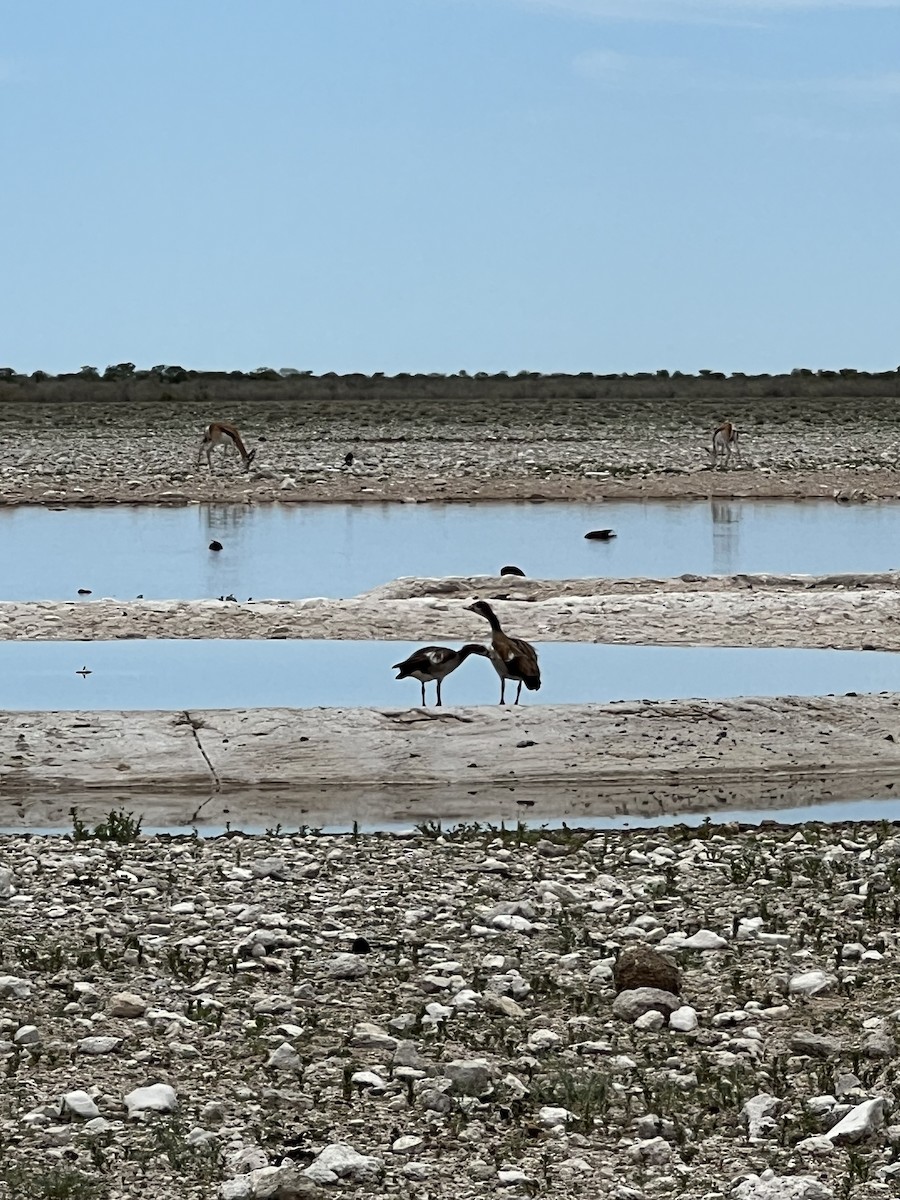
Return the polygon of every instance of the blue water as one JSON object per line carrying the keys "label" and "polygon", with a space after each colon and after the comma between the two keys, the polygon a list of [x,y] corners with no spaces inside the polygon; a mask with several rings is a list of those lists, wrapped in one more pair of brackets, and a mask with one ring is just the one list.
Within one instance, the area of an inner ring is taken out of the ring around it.
{"label": "blue water", "polygon": [[[420,703],[420,685],[413,680],[396,681],[390,666],[406,657],[418,644],[404,642],[184,640],[180,641],[68,642],[0,642],[0,710],[163,709],[280,706],[411,706]],[[900,656],[888,653],[800,649],[647,647],[538,643],[543,685],[539,693],[523,692],[523,703],[577,703],[691,697],[769,696],[900,690]],[[488,660],[473,656],[443,682],[444,704],[495,704],[499,699],[499,681]],[[434,702],[434,684],[426,688],[429,705]],[[507,685],[507,701],[514,699],[514,687]],[[83,677],[75,673],[84,666],[92,673]]]}
{"label": "blue water", "polygon": [[[516,564],[531,577],[666,576],[684,573],[883,571],[900,565],[900,504],[838,506],[833,502],[680,501],[676,502],[544,503],[388,505],[196,506],[169,508],[116,506],[54,511],[38,507],[0,508],[0,599],[72,599],[81,587],[98,596],[196,599],[233,594],[239,599],[354,595],[396,577],[495,574],[504,564]],[[610,542],[585,541],[584,533],[597,528],[614,528],[618,536]],[[207,550],[214,538],[224,545],[220,553]]]}

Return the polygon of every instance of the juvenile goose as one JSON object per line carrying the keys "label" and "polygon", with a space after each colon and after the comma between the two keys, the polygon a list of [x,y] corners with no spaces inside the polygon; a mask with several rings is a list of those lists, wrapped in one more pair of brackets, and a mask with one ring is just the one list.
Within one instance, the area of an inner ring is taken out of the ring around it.
{"label": "juvenile goose", "polygon": [[505,704],[505,683],[507,679],[518,681],[515,703],[518,705],[523,682],[529,690],[540,690],[541,679],[537,653],[533,645],[522,639],[511,637],[504,633],[498,619],[489,604],[480,600],[468,606],[467,610],[478,614],[489,622],[492,632],[491,638],[492,644],[489,656],[501,680],[501,690],[500,705]]}
{"label": "juvenile goose", "polygon": [[425,683],[436,682],[436,706],[442,706],[441,691],[442,680],[457,668],[472,654],[490,657],[488,648],[480,644],[469,643],[464,645],[458,650],[440,646],[428,646],[418,649],[403,662],[393,665],[392,669],[398,669],[397,680],[411,677],[421,682],[422,698],[422,705],[426,706]]}

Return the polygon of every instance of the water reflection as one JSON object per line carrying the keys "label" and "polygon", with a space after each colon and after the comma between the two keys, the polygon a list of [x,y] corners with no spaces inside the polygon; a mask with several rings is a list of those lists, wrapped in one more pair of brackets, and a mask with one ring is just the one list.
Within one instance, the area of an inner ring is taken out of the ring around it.
{"label": "water reflection", "polygon": [[739,570],[740,554],[740,523],[742,506],[732,501],[711,500],[710,507],[712,526],[712,550],[713,572],[719,574],[732,574]]}
{"label": "water reflection", "polygon": [[[889,548],[900,545],[900,505],[836,506],[832,501],[807,503],[716,501],[710,502],[648,502],[451,505],[233,505],[86,509],[0,508],[0,599],[70,599],[83,587],[98,596],[194,599],[233,594],[240,599],[354,595],[399,576],[492,575],[505,563],[516,562],[530,577],[675,576],[684,573],[885,571],[898,564],[900,557]],[[616,529],[618,537],[607,542],[585,540],[584,533],[599,527]],[[213,538],[224,545],[220,554],[207,550]]]}
{"label": "water reflection", "polygon": [[410,831],[418,824],[439,822],[446,830],[462,823],[548,825],[603,830],[733,821],[747,822],[900,820],[900,775],[862,773],[850,776],[826,774],[768,782],[759,779],[735,782],[727,787],[663,785],[637,790],[611,784],[484,786],[403,787],[382,785],[224,791],[210,794],[156,794],[123,790],[0,798],[0,834],[19,831],[71,832],[71,807],[90,826],[100,823],[111,810],[123,810],[143,817],[144,833],[177,830],[214,836],[228,829],[259,833],[279,827],[286,835],[299,830],[350,831],[355,823],[360,832]]}

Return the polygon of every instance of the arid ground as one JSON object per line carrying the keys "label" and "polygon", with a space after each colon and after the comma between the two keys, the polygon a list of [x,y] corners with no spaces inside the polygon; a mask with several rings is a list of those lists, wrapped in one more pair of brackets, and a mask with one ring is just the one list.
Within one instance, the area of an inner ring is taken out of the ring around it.
{"label": "arid ground", "polygon": [[[11,1200],[277,1200],[333,1194],[463,1200],[499,1195],[644,1200],[882,1200],[900,1188],[898,832],[891,824],[593,832],[520,828],[519,816],[689,812],[701,801],[726,809],[889,794],[900,777],[900,694],[835,697],[479,709],[0,714],[0,802],[10,826],[70,825],[69,837],[0,837],[0,1197]],[[0,379],[0,493],[5,504],[269,502],[528,498],[814,496],[857,502],[900,497],[898,376],[610,378],[238,380],[184,373],[174,380]],[[484,636],[463,606],[473,592],[489,596],[523,636],[577,640],[898,649],[896,576],[635,581],[402,580],[351,601],[250,603],[0,604],[2,639],[204,636],[454,638]],[[250,472],[193,465],[203,424],[235,420],[258,453]],[[264,837],[143,837],[135,824],[151,791],[164,820],[272,826]],[[315,834],[337,790],[350,817],[352,790],[373,820],[422,819],[412,836]],[[712,426],[727,418],[743,429],[743,464],[712,471],[706,451]],[[489,796],[508,828],[443,829],[434,816],[473,819]],[[620,973],[623,952],[638,949],[655,987],[646,992]]]}

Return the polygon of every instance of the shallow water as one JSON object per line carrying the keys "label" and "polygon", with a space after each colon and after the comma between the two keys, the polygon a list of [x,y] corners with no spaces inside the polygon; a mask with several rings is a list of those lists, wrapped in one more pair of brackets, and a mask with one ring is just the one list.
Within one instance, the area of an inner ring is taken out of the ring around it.
{"label": "shallow water", "polygon": [[[730,501],[620,502],[592,504],[558,503],[440,504],[140,507],[114,506],[55,511],[40,507],[0,508],[0,599],[72,599],[82,587],[99,596],[194,599],[233,594],[239,599],[353,595],[397,577],[496,574],[505,563],[519,565],[530,577],[666,576],[684,573],[884,571],[900,563],[900,504],[838,506],[833,502]],[[619,535],[610,542],[585,541],[585,532],[610,527]],[[225,547],[218,553],[207,550],[214,538]]]}
{"label": "shallow water", "polygon": [[[420,685],[412,679],[396,681],[390,664],[402,661],[418,644],[403,642],[303,641],[159,641],[101,642],[0,642],[0,710],[150,709],[348,706],[411,706],[420,703]],[[890,653],[805,649],[657,647],[538,643],[543,685],[539,693],[523,692],[523,703],[579,703],[668,698],[799,695],[900,690],[900,657]],[[488,660],[474,655],[443,683],[444,704],[495,704],[499,699],[499,681]],[[434,684],[426,687],[428,703],[434,704]],[[514,699],[514,689],[508,684],[507,699]],[[76,673],[83,667],[91,672],[84,677]]]}

